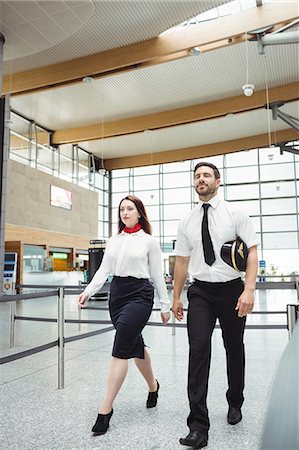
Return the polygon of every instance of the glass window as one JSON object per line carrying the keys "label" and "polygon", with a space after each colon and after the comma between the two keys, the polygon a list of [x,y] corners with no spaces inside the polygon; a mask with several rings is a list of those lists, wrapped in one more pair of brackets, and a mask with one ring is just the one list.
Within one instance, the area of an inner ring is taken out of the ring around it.
{"label": "glass window", "polygon": [[71,144],[64,144],[59,146],[60,154],[67,157],[71,159],[73,158],[73,145]]}
{"label": "glass window", "polygon": [[160,218],[159,206],[147,206],[146,209],[147,213],[150,223],[151,223],[156,220],[159,220]]}
{"label": "glass window", "polygon": [[46,252],[45,248],[41,246],[29,245],[24,245],[24,251],[23,264],[24,272],[41,272],[45,270],[45,262]]}
{"label": "glass window", "polygon": [[261,229],[260,221],[260,217],[252,217],[250,218],[253,225],[254,229],[256,233],[260,233]]}
{"label": "glass window", "polygon": [[197,163],[202,162],[209,162],[213,164],[219,169],[223,168],[224,166],[223,160],[224,162],[224,156],[222,155],[217,155],[219,156],[205,157],[198,159],[193,160],[194,164],[193,168],[194,167],[195,167]]}
{"label": "glass window", "polygon": [[126,193],[113,193],[112,196],[112,205],[114,208],[118,208],[120,201],[128,194]]}
{"label": "glass window", "polygon": [[264,233],[263,236],[263,244],[265,249],[289,249],[296,248],[298,245],[298,239],[297,232],[287,232],[283,233]]}
{"label": "glass window", "polygon": [[164,204],[179,203],[183,203],[190,202],[191,204],[192,199],[190,186],[185,188],[182,187],[178,189],[164,189],[163,192],[163,200]]}
{"label": "glass window", "polygon": [[267,216],[262,218],[263,227],[263,231],[265,232],[274,231],[296,231],[297,229],[297,219],[296,215],[285,215],[283,216]]}
{"label": "glass window", "polygon": [[163,187],[166,188],[176,187],[175,188],[181,187],[190,186],[191,182],[190,177],[190,172],[182,172],[178,175],[177,173],[169,173],[163,174]]}
{"label": "glass window", "polygon": [[180,219],[190,212],[191,208],[191,204],[177,204],[173,205],[164,205],[164,220],[179,219]]}
{"label": "glass window", "polygon": [[299,254],[298,249],[288,249],[288,251],[277,249],[273,250],[269,249],[265,249],[263,255],[266,262],[266,273],[271,273],[270,268],[272,264],[275,267],[277,272],[277,275],[284,274],[298,273],[299,261]]}
{"label": "glass window", "polygon": [[279,163],[281,164],[265,165],[260,167],[260,175],[261,181],[275,180],[282,180],[281,182],[283,183],[283,180],[289,179],[294,179],[294,164],[290,163],[283,163],[285,164]]}
{"label": "glass window", "polygon": [[227,168],[226,171],[226,182],[229,184],[238,183],[249,182],[253,182],[258,181],[258,167],[256,166],[249,166],[249,167]]}
{"label": "glass window", "polygon": [[273,197],[280,197],[295,196],[296,194],[295,189],[295,185],[294,181],[281,181],[283,182],[276,181],[278,182],[268,183],[262,183],[261,186],[261,196],[262,198]]}
{"label": "glass window", "polygon": [[73,171],[73,164],[72,160],[61,155],[60,156],[59,166],[60,170],[61,178],[63,177],[64,179],[66,178],[62,176],[67,176],[68,179],[72,179]]}
{"label": "glass window", "polygon": [[138,175],[155,174],[159,172],[159,165],[154,165],[150,166],[139,167],[132,169],[133,171],[134,176]]}
{"label": "glass window", "polygon": [[16,132],[25,137],[29,138],[30,133],[30,129],[31,123],[26,119],[11,111],[10,116],[10,118],[12,122],[11,126],[11,130]]}
{"label": "glass window", "polygon": [[33,139],[39,144],[41,144],[45,146],[48,146],[50,142],[50,136],[48,131],[38,126],[34,126],[33,129]]}
{"label": "glass window", "polygon": [[282,156],[280,153],[280,148],[278,147],[273,147],[269,148],[260,148],[259,151],[259,157],[260,163],[261,165],[266,164],[272,164],[288,162],[293,160],[293,156],[291,153],[285,152],[283,152]]}
{"label": "glass window", "polygon": [[160,204],[159,195],[160,190],[152,190],[150,191],[135,191],[134,194],[136,196],[143,202],[146,209],[147,209],[147,206],[152,205],[158,205]]}
{"label": "glass window", "polygon": [[30,159],[30,154],[29,150],[30,146],[30,142],[26,139],[23,138],[23,137],[16,134],[12,131],[10,133],[10,153],[14,153],[15,155],[19,156],[28,160]]}
{"label": "glass window", "polygon": [[124,177],[126,177],[130,175],[130,170],[133,170],[128,168],[129,169],[123,169],[113,170],[112,175],[113,173],[113,178]]}
{"label": "glass window", "polygon": [[237,205],[235,206],[237,206],[244,211],[250,216],[255,216],[260,214],[260,209],[259,200],[253,200],[249,201],[234,201],[230,202]]}
{"label": "glass window", "polygon": [[226,200],[242,199],[251,198],[259,198],[259,188],[258,184],[244,184],[242,185],[230,186],[226,186]]}
{"label": "glass window", "polygon": [[233,153],[228,154],[225,156],[226,162],[226,166],[228,167],[243,166],[253,165],[257,165],[257,151],[255,148],[254,150],[250,150]]}
{"label": "glass window", "polygon": [[134,191],[152,189],[158,189],[159,187],[159,175],[155,174],[155,175],[135,176],[134,177]]}
{"label": "glass window", "polygon": [[163,164],[163,173],[176,172],[182,172],[186,171],[189,172],[191,171],[190,162],[191,161],[181,161],[179,162]]}
{"label": "glass window", "polygon": [[112,182],[112,186],[113,192],[124,192],[125,194],[124,196],[129,194],[129,178],[113,178]]}
{"label": "glass window", "polygon": [[84,187],[89,186],[90,181],[90,177],[89,170],[86,166],[79,164],[78,167],[78,178],[79,176],[78,184]]}
{"label": "glass window", "polygon": [[112,222],[116,224],[118,221],[118,208],[113,208],[112,211]]}
{"label": "glass window", "polygon": [[177,231],[179,220],[171,220],[173,221],[168,220],[164,220],[163,224],[164,226],[164,236],[175,236],[177,235]]}
{"label": "glass window", "polygon": [[269,215],[278,214],[282,214],[295,213],[296,211],[296,203],[294,198],[288,198],[286,199],[276,199],[262,200],[262,211],[263,215],[267,214]]}

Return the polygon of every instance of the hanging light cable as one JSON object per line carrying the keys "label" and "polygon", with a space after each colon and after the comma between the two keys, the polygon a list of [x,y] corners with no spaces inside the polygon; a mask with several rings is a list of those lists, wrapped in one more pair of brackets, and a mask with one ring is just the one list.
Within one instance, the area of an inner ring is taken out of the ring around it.
{"label": "hanging light cable", "polygon": [[103,100],[103,96],[101,96],[102,102],[101,101],[102,107],[102,112],[101,131],[101,169],[100,167],[99,173],[104,176],[106,172],[106,170],[104,166],[104,109]]}
{"label": "hanging light cable", "polygon": [[245,96],[250,96],[253,94],[255,85],[249,83],[249,56],[248,39],[248,35],[246,31],[245,33],[245,46],[246,66],[246,83],[242,86],[243,92]]}

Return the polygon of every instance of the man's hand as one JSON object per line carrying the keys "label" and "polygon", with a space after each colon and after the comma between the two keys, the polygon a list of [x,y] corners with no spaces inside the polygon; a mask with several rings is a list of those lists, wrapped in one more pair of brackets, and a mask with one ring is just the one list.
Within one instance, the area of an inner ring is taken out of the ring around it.
{"label": "man's hand", "polygon": [[172,311],[174,315],[177,320],[181,321],[184,317],[183,305],[180,299],[174,298],[172,307]]}
{"label": "man's hand", "polygon": [[254,290],[245,289],[239,298],[236,306],[235,309],[238,310],[238,315],[239,317],[243,317],[252,312],[254,305]]}

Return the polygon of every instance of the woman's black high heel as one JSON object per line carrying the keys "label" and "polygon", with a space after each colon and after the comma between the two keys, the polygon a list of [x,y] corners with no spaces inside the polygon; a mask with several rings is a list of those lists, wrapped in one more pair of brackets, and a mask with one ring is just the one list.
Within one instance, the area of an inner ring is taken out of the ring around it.
{"label": "woman's black high heel", "polygon": [[157,384],[157,390],[153,392],[149,392],[146,404],[147,409],[148,408],[152,408],[156,406],[157,405],[158,393],[160,386],[158,380],[156,380]]}
{"label": "woman's black high heel", "polygon": [[98,414],[97,419],[92,429],[92,431],[94,434],[95,435],[100,435],[105,434],[109,427],[109,423],[113,413],[113,408],[110,413],[103,415],[105,414]]}

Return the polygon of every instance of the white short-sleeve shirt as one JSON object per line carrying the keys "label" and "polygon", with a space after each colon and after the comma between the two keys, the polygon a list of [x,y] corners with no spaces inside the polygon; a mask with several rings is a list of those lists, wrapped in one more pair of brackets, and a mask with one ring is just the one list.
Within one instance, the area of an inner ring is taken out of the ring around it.
{"label": "white short-sleeve shirt", "polygon": [[179,222],[175,253],[176,255],[190,257],[189,268],[188,270],[191,277],[202,281],[215,282],[225,282],[240,277],[240,273],[223,261],[220,254],[222,245],[226,242],[234,240],[238,236],[246,243],[249,248],[258,244],[258,240],[251,221],[248,215],[233,204],[223,200],[217,195],[208,202],[211,206],[208,210],[208,217],[209,229],[216,259],[212,266],[207,265],[204,260],[201,232],[201,227],[203,216],[203,202],[199,201],[198,205],[184,218]]}

